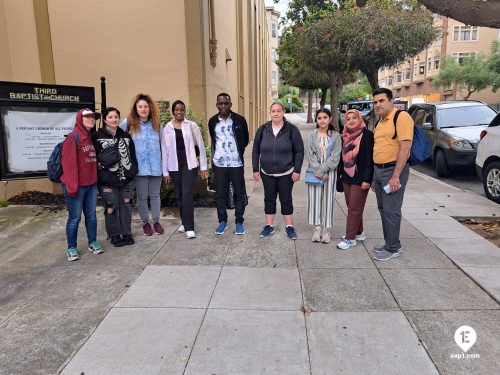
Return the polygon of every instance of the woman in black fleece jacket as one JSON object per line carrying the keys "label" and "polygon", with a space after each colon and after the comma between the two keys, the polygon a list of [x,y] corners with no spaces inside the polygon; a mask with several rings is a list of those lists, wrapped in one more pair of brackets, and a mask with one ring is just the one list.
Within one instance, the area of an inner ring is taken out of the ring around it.
{"label": "woman in black fleece jacket", "polygon": [[109,107],[104,110],[103,115],[105,125],[92,135],[93,144],[96,150],[98,165],[98,187],[103,200],[106,230],[111,243],[116,247],[134,244],[134,240],[131,231],[131,197],[132,191],[131,182],[137,173],[138,167],[135,151],[134,143],[130,135],[119,127],[120,113],[116,108]]}
{"label": "woman in black fleece jacket", "polygon": [[274,102],[270,109],[271,120],[260,126],[255,135],[252,154],[253,174],[254,179],[258,181],[262,178],[265,196],[264,198],[266,219],[266,225],[261,232],[260,237],[266,237],[274,233],[273,223],[276,212],[276,199],[278,194],[281,207],[281,212],[284,218],[286,235],[294,241],[297,237],[293,224],[293,210],[292,195],[293,183],[299,181],[304,155],[304,146],[299,129],[284,118],[284,108],[282,104]]}

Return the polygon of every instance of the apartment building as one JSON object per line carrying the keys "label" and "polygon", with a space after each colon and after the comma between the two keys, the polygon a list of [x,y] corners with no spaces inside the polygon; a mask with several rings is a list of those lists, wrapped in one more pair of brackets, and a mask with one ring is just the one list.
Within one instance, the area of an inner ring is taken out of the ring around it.
{"label": "apartment building", "polygon": [[271,58],[269,60],[269,95],[271,99],[278,99],[279,77],[279,68],[276,62],[278,60],[278,56],[277,52],[279,44],[278,26],[279,24],[280,13],[272,7],[266,7],[266,16],[269,33],[269,54]]}
{"label": "apartment building", "polygon": [[[403,100],[408,100],[410,104],[418,102],[428,102],[444,100],[461,100],[467,94],[454,87],[434,87],[433,78],[438,74],[443,56],[452,56],[458,64],[466,57],[480,53],[489,54],[493,40],[500,40],[500,30],[483,27],[469,26],[449,18],[435,15],[434,19],[435,25],[439,27],[441,31],[439,37],[426,49],[413,58],[394,68],[387,68],[379,70],[379,85],[393,90],[395,97],[399,97]],[[496,106],[500,106],[500,91],[493,93],[490,88],[471,94],[470,100],[480,100]]]}
{"label": "apartment building", "polygon": [[[131,98],[138,93],[147,93],[158,99],[162,98],[171,102],[180,99],[191,105],[196,113],[210,115],[216,113],[216,95],[220,92],[228,92],[233,98],[233,109],[247,118],[252,136],[258,126],[267,119],[270,100],[269,83],[274,75],[269,73],[270,52],[269,41],[277,41],[277,21],[268,28],[265,0],[106,0],[43,0],[29,1],[0,0],[0,81],[40,83],[95,87],[96,107],[100,111],[100,77],[105,75],[107,84],[107,104],[118,107],[124,116],[128,113]],[[57,187],[45,179],[9,181],[9,195],[26,190],[55,191]],[[5,192],[0,185],[0,197]]]}

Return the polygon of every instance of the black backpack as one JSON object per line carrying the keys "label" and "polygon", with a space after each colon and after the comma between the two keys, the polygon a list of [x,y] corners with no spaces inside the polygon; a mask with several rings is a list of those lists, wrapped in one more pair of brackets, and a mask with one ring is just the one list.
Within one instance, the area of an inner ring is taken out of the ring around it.
{"label": "black backpack", "polygon": [[[63,173],[62,162],[62,148],[64,141],[62,141],[55,146],[47,162],[47,176],[51,182],[60,183],[61,181],[60,179]],[[79,143],[78,135],[73,130],[72,134],[75,140],[77,148]]]}

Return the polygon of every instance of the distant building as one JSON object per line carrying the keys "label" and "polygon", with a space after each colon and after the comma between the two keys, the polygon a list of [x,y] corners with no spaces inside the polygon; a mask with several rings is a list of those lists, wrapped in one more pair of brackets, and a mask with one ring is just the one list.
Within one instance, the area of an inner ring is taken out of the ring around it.
{"label": "distant building", "polygon": [[279,68],[276,62],[278,59],[278,55],[277,51],[279,44],[279,40],[278,29],[279,23],[280,13],[272,7],[266,7],[266,16],[269,33],[269,57],[270,55],[269,64],[269,95],[271,99],[278,99],[278,89],[280,84],[279,79]]}
{"label": "distant building", "polygon": [[[271,50],[268,46],[270,40],[277,41],[277,21],[273,29],[267,26],[265,0],[151,0],[147,1],[95,0],[45,0],[27,1],[0,0],[0,81],[30,82],[95,87],[97,109],[100,110],[100,76],[107,77],[107,104],[118,107],[124,116],[128,114],[131,98],[138,93],[147,93],[158,99],[162,98],[171,102],[180,99],[191,105],[197,114],[213,115],[216,111],[216,94],[227,91],[232,97],[233,109],[247,118],[252,136],[258,126],[266,120],[270,101],[269,86],[273,75],[269,71]],[[54,191],[54,185],[45,180],[22,180],[9,182],[9,195],[25,190],[37,190]],[[0,185],[0,197],[4,188]]]}
{"label": "distant building", "polygon": [[[428,102],[444,100],[461,100],[466,95],[455,87],[442,88],[434,87],[432,83],[433,78],[438,74],[442,60],[442,56],[453,56],[458,64],[465,57],[480,53],[489,54],[493,40],[500,40],[500,30],[485,27],[467,26],[455,20],[435,15],[434,19],[435,25],[441,28],[440,35],[429,48],[423,51],[414,58],[395,68],[379,70],[379,85],[393,90],[395,97],[399,97],[410,102]],[[473,93],[469,99],[474,100],[480,100],[500,108],[500,91],[493,93],[490,88]]]}

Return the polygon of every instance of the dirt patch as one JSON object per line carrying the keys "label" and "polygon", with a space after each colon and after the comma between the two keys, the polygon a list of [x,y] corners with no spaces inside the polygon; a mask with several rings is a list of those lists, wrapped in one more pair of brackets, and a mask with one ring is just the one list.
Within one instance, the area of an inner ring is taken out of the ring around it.
{"label": "dirt patch", "polygon": [[496,218],[486,218],[457,218],[458,221],[472,230],[498,247],[500,247],[500,219]]}

